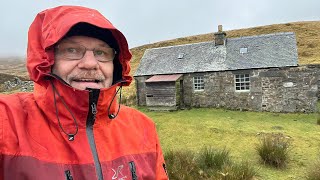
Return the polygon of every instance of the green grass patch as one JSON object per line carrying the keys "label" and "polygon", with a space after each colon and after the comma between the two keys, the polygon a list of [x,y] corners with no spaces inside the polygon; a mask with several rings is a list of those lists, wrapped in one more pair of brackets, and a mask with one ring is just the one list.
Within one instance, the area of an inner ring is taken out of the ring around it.
{"label": "green grass patch", "polygon": [[272,166],[276,168],[283,168],[287,165],[289,157],[290,139],[284,135],[280,133],[276,134],[273,133],[269,134],[262,134],[262,136],[260,142],[257,146],[256,149],[263,163]]}
{"label": "green grass patch", "polygon": [[247,162],[236,163],[233,161],[231,159],[229,151],[225,149],[219,150],[215,149],[211,147],[204,147],[197,153],[187,150],[171,150],[165,153],[165,157],[167,165],[168,174],[171,180],[175,180],[188,179],[192,180],[196,179],[200,179],[231,180],[249,180],[253,179],[259,175],[253,166]]}
{"label": "green grass patch", "polygon": [[[317,113],[309,114],[289,114],[258,112],[242,112],[219,109],[215,109],[203,108],[170,112],[155,112],[140,108],[144,112],[155,121],[160,139],[162,148],[164,152],[171,150],[186,150],[197,153],[205,146],[209,146],[218,149],[227,149],[231,152],[231,156],[234,161],[239,162],[246,161],[257,168],[262,179],[274,179],[278,180],[293,179],[306,179],[306,173],[311,164],[318,158],[317,154],[320,148],[320,126],[316,124],[317,118]],[[264,133],[280,133],[284,134],[292,140],[291,145],[292,149],[290,152],[289,162],[285,168],[280,170],[262,165],[258,154],[255,147],[259,142],[259,136]]]}
{"label": "green grass patch", "polygon": [[201,169],[206,171],[209,170],[213,170],[217,171],[221,170],[224,165],[230,163],[230,153],[228,150],[224,149],[220,151],[218,151],[214,149],[211,147],[204,147],[200,152],[198,156],[199,156],[198,159],[199,165]]}
{"label": "green grass patch", "polygon": [[312,164],[308,170],[307,176],[307,180],[320,180],[320,159],[318,159],[318,160],[313,163],[315,164]]}
{"label": "green grass patch", "polygon": [[182,151],[175,151],[171,150],[166,152],[165,152],[164,156],[165,156],[167,167],[168,174],[170,178],[170,179],[175,180],[185,179],[186,180],[191,180],[199,176],[199,172],[200,170],[195,160],[195,156],[194,152],[186,150]]}

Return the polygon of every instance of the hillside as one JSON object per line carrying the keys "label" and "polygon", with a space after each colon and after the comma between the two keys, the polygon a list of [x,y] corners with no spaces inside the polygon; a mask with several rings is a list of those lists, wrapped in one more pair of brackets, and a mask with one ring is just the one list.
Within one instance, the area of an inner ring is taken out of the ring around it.
{"label": "hillside", "polygon": [[13,78],[10,76],[5,76],[5,74],[11,75],[14,76],[18,76],[25,79],[29,79],[26,67],[25,61],[26,60],[20,57],[7,57],[5,58],[0,58],[0,81],[1,79],[0,84],[4,82],[5,81],[12,80],[9,78]]}
{"label": "hillside", "polygon": [[[227,38],[232,38],[237,37],[257,35],[274,33],[279,32],[294,32],[296,35],[298,50],[299,64],[320,64],[320,21],[307,21],[305,22],[297,22],[281,24],[276,24],[243,29],[239,29],[235,30],[225,31],[227,34]],[[131,49],[133,56],[131,63],[132,69],[131,73],[133,75],[139,64],[145,50],[151,48],[153,48],[169,46],[194,43],[201,42],[214,41],[213,31],[212,33],[186,37],[165,41],[145,45],[137,47]],[[126,96],[134,96],[135,92],[135,86],[133,83],[130,87],[125,89]]]}

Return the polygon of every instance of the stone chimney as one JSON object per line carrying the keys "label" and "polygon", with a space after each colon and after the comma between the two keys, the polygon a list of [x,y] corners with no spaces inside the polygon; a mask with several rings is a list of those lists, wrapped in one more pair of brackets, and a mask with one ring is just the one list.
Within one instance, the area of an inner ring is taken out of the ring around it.
{"label": "stone chimney", "polygon": [[226,34],[222,29],[222,25],[218,25],[218,32],[214,33],[215,39],[215,46],[224,45],[225,45],[226,39]]}

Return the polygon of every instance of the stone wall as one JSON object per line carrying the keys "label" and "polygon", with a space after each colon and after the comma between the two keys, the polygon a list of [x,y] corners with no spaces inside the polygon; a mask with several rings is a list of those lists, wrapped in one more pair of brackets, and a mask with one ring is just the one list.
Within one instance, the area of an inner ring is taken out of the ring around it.
{"label": "stone wall", "polygon": [[[222,107],[230,109],[260,111],[283,112],[312,112],[316,111],[316,106],[319,93],[318,87],[320,70],[319,66],[315,65],[316,66],[307,66],[280,68],[259,69],[217,72],[210,72],[194,74],[188,74],[184,75],[184,100],[185,106],[194,107]],[[246,92],[236,92],[234,85],[234,74],[250,74],[250,91]],[[205,83],[205,88],[203,92],[193,91],[192,81],[194,76],[198,76],[203,74]]]}
{"label": "stone wall", "polygon": [[[249,92],[235,92],[234,81],[234,72],[230,71],[228,72],[220,72],[197,74],[189,74],[184,77],[184,98],[185,106],[190,107],[222,107],[231,109],[244,110],[248,110],[261,111],[258,105],[261,100],[261,89],[255,87]],[[205,83],[204,91],[193,91],[193,76],[203,75]],[[240,71],[243,73],[252,73],[249,71]]]}
{"label": "stone wall", "polygon": [[[284,112],[315,112],[317,107],[317,101],[320,96],[319,90],[320,80],[320,65],[304,65],[306,66],[293,67],[258,69],[231,71],[196,73],[184,74],[182,78],[183,80],[183,90],[181,96],[183,99],[180,105],[182,107],[221,107],[229,109],[257,111]],[[137,86],[137,97],[138,105],[142,106],[146,106],[146,89],[145,80],[152,76],[148,76],[144,77],[135,77]],[[250,74],[250,91],[244,92],[239,92],[235,91],[235,74]],[[193,91],[193,76],[204,76],[204,91]]]}

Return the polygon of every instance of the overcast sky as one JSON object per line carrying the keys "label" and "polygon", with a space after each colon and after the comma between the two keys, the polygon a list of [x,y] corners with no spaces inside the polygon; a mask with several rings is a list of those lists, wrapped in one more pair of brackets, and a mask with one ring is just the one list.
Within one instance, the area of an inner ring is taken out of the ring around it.
{"label": "overcast sky", "polygon": [[0,56],[13,56],[17,55],[22,56],[26,54],[27,34],[29,26],[38,12],[48,8],[66,4],[86,6],[98,10],[112,22],[127,38],[130,48],[150,43],[182,37],[208,33],[217,31],[217,25],[222,24],[224,30],[228,30],[245,28],[265,25],[301,21],[309,21],[320,20],[320,0],[214,0],[2,0],[0,8],[0,21],[1,25],[0,32]]}

